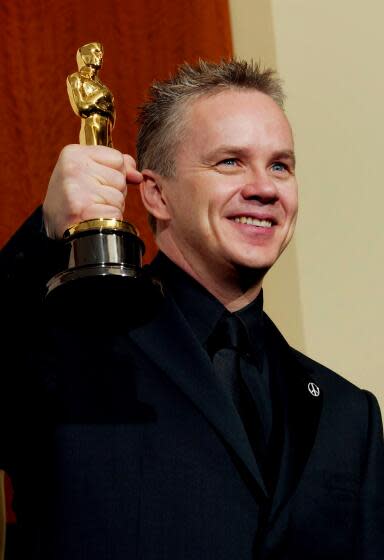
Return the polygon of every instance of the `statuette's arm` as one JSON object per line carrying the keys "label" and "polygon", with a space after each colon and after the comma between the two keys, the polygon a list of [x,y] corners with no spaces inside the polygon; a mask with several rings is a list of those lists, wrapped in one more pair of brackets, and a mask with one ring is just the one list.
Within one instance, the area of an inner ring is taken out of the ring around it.
{"label": "statuette's arm", "polygon": [[115,121],[115,110],[113,102],[113,96],[105,86],[98,82],[94,82],[85,77],[80,73],[75,73],[67,77],[67,86],[68,94],[72,108],[77,116],[85,118],[89,117],[93,113],[97,113],[109,118],[114,126]]}

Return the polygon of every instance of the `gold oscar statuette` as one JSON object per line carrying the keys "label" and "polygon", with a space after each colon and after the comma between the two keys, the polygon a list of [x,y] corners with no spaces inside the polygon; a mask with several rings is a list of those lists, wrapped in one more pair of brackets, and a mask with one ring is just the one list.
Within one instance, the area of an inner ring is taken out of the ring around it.
{"label": "gold oscar statuette", "polygon": [[[68,260],[66,269],[55,275],[47,284],[47,295],[57,288],[79,279],[102,277],[136,277],[140,271],[144,245],[133,225],[127,222],[116,219],[104,218],[95,218],[78,223],[65,231],[63,241],[67,248]],[[67,81],[68,94],[71,106],[76,115],[82,119],[79,139],[81,145],[102,145],[112,147],[112,131],[116,118],[113,95],[106,85],[99,80],[98,72],[102,65],[103,55],[103,47],[99,42],[93,42],[80,47],[77,52],[78,71],[68,76]]]}

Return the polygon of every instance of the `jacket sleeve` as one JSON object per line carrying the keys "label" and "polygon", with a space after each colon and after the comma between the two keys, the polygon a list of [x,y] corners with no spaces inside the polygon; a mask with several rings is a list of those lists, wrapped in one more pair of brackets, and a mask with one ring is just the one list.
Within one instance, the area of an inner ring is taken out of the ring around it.
{"label": "jacket sleeve", "polygon": [[384,451],[383,428],[379,405],[375,397],[367,391],[365,391],[368,403],[369,419],[369,427],[367,437],[367,451],[362,480],[360,510],[359,509],[361,531],[358,546],[358,553],[357,558],[360,560],[384,560]]}
{"label": "jacket sleeve", "polygon": [[56,241],[47,237],[43,225],[42,210],[40,206],[34,212],[11,238],[1,251],[0,260],[0,275],[3,311],[8,311],[11,315],[17,311],[25,314],[28,309],[38,307],[45,295],[47,281],[62,268],[65,261],[65,250],[61,241]]}
{"label": "jacket sleeve", "polygon": [[43,336],[39,321],[42,316],[42,307],[48,279],[57,271],[63,250],[61,242],[53,241],[46,236],[43,225],[41,208],[38,208],[12,237],[0,252],[0,304],[2,324],[1,348],[2,364],[0,371],[0,469],[9,470],[15,444],[15,426],[23,409],[22,404],[27,398],[25,384],[25,376],[28,376],[28,347],[33,344],[33,337]]}

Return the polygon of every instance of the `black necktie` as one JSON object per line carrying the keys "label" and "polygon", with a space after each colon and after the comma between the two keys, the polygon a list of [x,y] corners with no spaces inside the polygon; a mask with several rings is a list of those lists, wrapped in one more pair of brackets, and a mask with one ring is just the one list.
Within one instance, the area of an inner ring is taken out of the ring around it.
{"label": "black necktie", "polygon": [[[215,372],[227,393],[233,402],[241,419],[249,440],[257,459],[260,463],[264,462],[266,451],[266,438],[265,427],[262,416],[263,412],[255,402],[262,402],[264,397],[260,379],[260,372],[255,364],[255,358],[252,354],[252,347],[249,341],[247,330],[242,321],[234,314],[227,313],[220,321],[208,341],[207,348],[212,360]],[[252,395],[244,378],[251,377],[253,381],[253,385],[257,393],[256,400]]]}
{"label": "black necktie", "polygon": [[233,401],[241,417],[241,398],[240,394],[241,390],[240,361],[240,346],[242,345],[244,334],[242,331],[242,325],[235,315],[226,315],[219,323],[209,341],[209,345],[208,350],[211,356],[215,370],[224,388]]}

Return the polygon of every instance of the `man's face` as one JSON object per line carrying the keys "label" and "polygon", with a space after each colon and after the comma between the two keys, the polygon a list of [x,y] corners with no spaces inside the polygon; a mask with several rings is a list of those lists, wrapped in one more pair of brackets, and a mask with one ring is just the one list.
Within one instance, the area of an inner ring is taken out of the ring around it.
{"label": "man's face", "polygon": [[234,89],[198,99],[186,110],[185,119],[186,127],[175,158],[176,176],[165,180],[163,194],[171,217],[168,223],[169,256],[178,262],[182,257],[199,276],[214,272],[218,278],[243,269],[267,269],[271,267],[291,239],[294,229],[297,211],[297,186],[294,170],[294,150],[291,128],[284,114],[271,98],[257,91]]}

